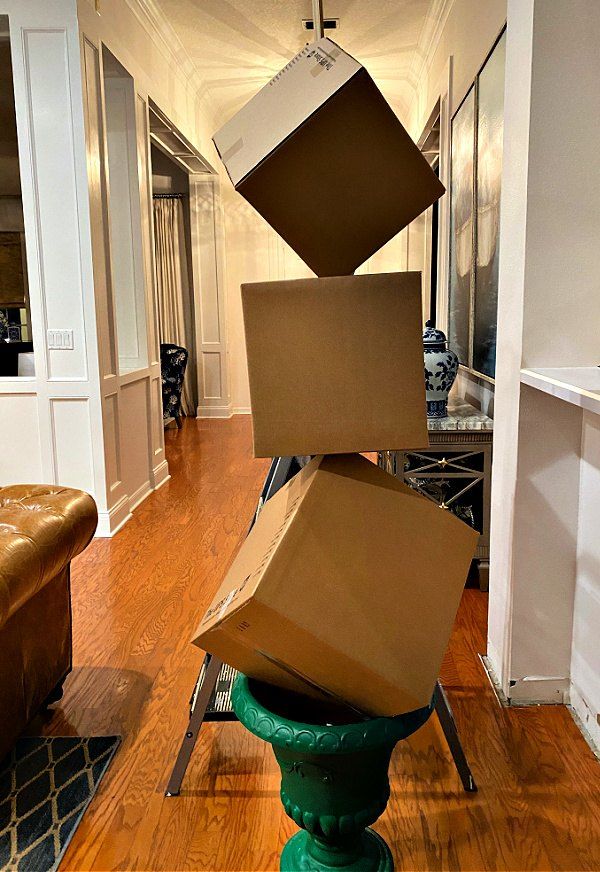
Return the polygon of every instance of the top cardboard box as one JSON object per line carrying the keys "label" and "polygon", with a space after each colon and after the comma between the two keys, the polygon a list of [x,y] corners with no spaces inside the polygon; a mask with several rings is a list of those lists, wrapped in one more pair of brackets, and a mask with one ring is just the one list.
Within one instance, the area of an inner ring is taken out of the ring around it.
{"label": "top cardboard box", "polygon": [[307,45],[295,58],[213,136],[213,140],[237,191],[247,199],[318,276],[348,275],[443,194],[445,189],[364,68],[332,41],[324,37],[318,43]]}
{"label": "top cardboard box", "polygon": [[195,643],[250,676],[322,700],[343,701],[366,714],[395,715],[429,704],[479,533],[358,454],[316,457],[264,505],[257,520],[234,561],[196,633]]}

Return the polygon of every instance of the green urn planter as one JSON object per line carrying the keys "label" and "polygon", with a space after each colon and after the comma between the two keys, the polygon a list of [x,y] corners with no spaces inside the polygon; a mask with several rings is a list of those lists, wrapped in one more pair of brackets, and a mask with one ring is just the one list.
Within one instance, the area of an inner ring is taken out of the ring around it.
{"label": "green urn planter", "polygon": [[282,773],[281,797],[286,813],[303,829],[288,841],[282,852],[280,868],[289,872],[332,870],[355,872],[391,872],[393,861],[390,849],[382,838],[368,827],[383,813],[389,798],[388,768],[392,751],[398,741],[409,736],[422,726],[431,714],[431,705],[399,716],[348,720],[348,711],[309,700],[239,675],[232,693],[233,708],[240,721],[254,734],[271,744]]}

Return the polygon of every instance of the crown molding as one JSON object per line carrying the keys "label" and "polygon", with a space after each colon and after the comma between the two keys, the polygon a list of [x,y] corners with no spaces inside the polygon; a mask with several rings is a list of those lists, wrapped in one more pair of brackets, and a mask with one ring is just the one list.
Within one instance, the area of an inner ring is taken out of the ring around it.
{"label": "crown molding", "polygon": [[415,91],[415,97],[420,82],[425,72],[430,69],[434,55],[438,46],[449,15],[455,0],[432,0],[418,39],[417,48],[408,76]]}
{"label": "crown molding", "polygon": [[[174,68],[187,86],[194,84],[197,102],[204,105],[212,120],[218,123],[219,116],[218,107],[210,89],[202,77],[196,65],[184,46],[175,30],[167,19],[156,0],[124,0],[127,6],[143,27],[157,48]],[[406,78],[414,93],[414,99],[418,98],[419,85],[425,73],[430,67],[453,4],[455,0],[432,0],[418,38],[416,50]],[[410,104],[406,110],[410,112]]]}
{"label": "crown molding", "polygon": [[177,72],[188,87],[191,83],[195,86],[197,102],[204,104],[212,120],[217,118],[217,107],[212,97],[211,92],[202,78],[198,69],[172,26],[155,0],[124,0],[127,6],[142,26],[154,44]]}

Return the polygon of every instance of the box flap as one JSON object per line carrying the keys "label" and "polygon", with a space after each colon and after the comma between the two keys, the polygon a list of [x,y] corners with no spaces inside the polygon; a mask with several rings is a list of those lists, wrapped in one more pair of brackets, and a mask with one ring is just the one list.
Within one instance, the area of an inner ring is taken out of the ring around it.
{"label": "box flap", "polygon": [[324,38],[315,43],[309,44],[300,52],[232,118],[214,135],[213,141],[232,181],[235,186],[310,116],[362,67],[359,63],[328,38]]}
{"label": "box flap", "polygon": [[256,523],[242,544],[227,573],[197,629],[192,640],[194,644],[198,644],[198,638],[236,612],[251,600],[284,535],[286,528],[296,512],[307,490],[319,462],[315,459],[300,471],[290,482],[263,505],[259,516],[261,523]]}

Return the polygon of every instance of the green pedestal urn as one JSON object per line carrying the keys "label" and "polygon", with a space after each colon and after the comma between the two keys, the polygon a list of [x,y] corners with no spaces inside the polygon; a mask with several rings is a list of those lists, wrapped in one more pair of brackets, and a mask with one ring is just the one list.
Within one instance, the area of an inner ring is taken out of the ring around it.
{"label": "green pedestal urn", "polygon": [[382,838],[368,827],[383,813],[390,795],[388,771],[391,754],[398,741],[409,736],[425,723],[432,711],[430,706],[395,717],[353,718],[350,710],[318,703],[239,675],[232,693],[233,708],[240,721],[254,734],[271,744],[282,773],[281,797],[286,813],[303,829],[288,841],[282,852],[280,868],[289,872],[334,870],[352,872],[392,872],[393,861],[390,849]]}

